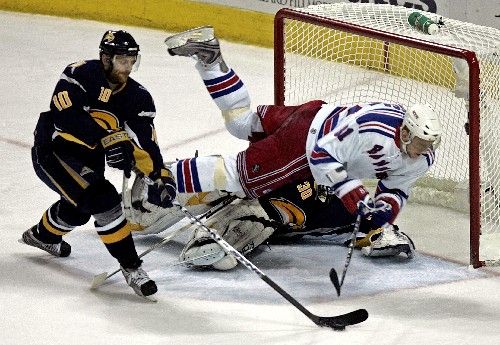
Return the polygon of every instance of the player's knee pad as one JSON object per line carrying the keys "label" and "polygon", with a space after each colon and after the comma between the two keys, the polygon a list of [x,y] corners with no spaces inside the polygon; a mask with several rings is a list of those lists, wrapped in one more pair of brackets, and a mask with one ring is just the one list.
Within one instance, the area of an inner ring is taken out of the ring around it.
{"label": "player's knee pad", "polygon": [[80,208],[85,212],[93,215],[101,213],[108,211],[121,204],[121,200],[120,196],[113,185],[108,181],[103,179],[95,182],[88,186],[85,190],[82,196],[81,200],[79,204]]}
{"label": "player's knee pad", "polygon": [[81,209],[76,207],[64,199],[62,199],[59,201],[50,208],[51,215],[56,222],[64,226],[74,227],[86,224],[90,218],[90,214],[81,210]]}
{"label": "player's knee pad", "polygon": [[[207,267],[221,260],[226,254],[224,250],[212,239],[209,232],[202,228],[196,228],[192,233],[190,238],[180,254],[179,260],[184,263],[189,267],[193,266],[202,267]],[[218,230],[211,229],[216,232]]]}
{"label": "player's knee pad", "polygon": [[383,228],[379,227],[381,228],[372,229],[368,231],[369,232],[363,237],[358,236],[355,243],[355,248],[359,248],[358,249],[370,246],[375,240],[379,237],[383,230]]}

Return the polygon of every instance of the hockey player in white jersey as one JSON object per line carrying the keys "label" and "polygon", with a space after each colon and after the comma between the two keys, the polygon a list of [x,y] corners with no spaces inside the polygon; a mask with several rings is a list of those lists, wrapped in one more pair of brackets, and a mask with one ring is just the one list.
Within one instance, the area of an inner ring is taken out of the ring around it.
{"label": "hockey player in white jersey", "polygon": [[[270,193],[298,181],[313,178],[318,188],[335,196],[349,215],[355,218],[361,200],[371,207],[362,213],[380,230],[378,239],[362,250],[367,255],[394,254],[393,248],[406,248],[407,255],[412,256],[413,245],[407,236],[399,232],[392,224],[406,203],[413,183],[426,172],[434,162],[434,151],[439,144],[442,129],[438,117],[427,104],[410,104],[407,109],[401,104],[377,102],[350,105],[328,104],[318,100],[295,106],[259,106],[255,112],[251,110],[249,96],[245,86],[236,73],[228,67],[222,58],[218,40],[214,37],[212,27],[202,27],[168,37],[165,42],[171,55],[190,56],[197,60],[196,66],[208,91],[221,111],[228,131],[236,137],[251,141],[248,149],[233,155],[202,157],[181,160],[173,164],[171,168],[176,178],[179,193],[195,193],[219,190],[244,195],[249,199],[263,198]],[[205,249],[214,250],[218,246],[200,231],[195,233],[183,252],[183,258],[192,258]],[[237,227],[225,213],[223,228],[217,230],[230,237],[233,244],[238,242],[238,235],[245,231],[230,229]],[[364,178],[379,179],[376,191],[372,198],[362,182]],[[212,266],[224,269],[237,263],[227,254]],[[263,223],[255,237],[260,240],[271,233],[269,224]],[[250,241],[243,241],[237,249],[242,250]],[[247,232],[252,226],[244,226]]]}

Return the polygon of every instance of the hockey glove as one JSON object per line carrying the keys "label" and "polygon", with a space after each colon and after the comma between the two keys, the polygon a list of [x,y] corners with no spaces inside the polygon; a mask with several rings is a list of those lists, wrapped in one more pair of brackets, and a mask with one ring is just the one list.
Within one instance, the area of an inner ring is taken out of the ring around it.
{"label": "hockey glove", "polygon": [[388,223],[392,220],[393,216],[393,212],[392,207],[389,203],[383,200],[378,200],[374,202],[371,198],[366,204],[368,206],[364,210],[364,215],[371,220],[372,224],[376,227],[381,227]]}
{"label": "hockey glove", "polygon": [[133,153],[134,149],[133,145],[129,138],[127,131],[116,131],[106,136],[101,139],[101,144],[104,150],[108,166],[118,169],[123,171],[126,177],[130,178],[132,169],[135,164]]}
{"label": "hockey glove", "polygon": [[154,182],[148,186],[148,196],[147,201],[152,204],[156,205],[163,208],[167,208],[172,207],[172,202],[176,196],[176,184],[172,174],[170,170],[164,168],[159,171],[156,171],[150,174],[150,179]]}
{"label": "hockey glove", "polygon": [[[346,208],[351,214],[357,214],[358,210],[358,202],[363,201],[369,200],[369,193],[363,185],[357,185],[349,191],[342,193],[344,194],[339,193],[339,197]],[[358,181],[353,180],[346,183],[346,185],[353,182],[354,185]]]}

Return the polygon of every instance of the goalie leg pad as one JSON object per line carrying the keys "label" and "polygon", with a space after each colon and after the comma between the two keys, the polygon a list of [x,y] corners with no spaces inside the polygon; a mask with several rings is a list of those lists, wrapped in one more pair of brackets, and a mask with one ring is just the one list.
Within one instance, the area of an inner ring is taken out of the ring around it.
{"label": "goalie leg pad", "polygon": [[[230,205],[218,213],[205,224],[209,227],[216,230],[228,243],[243,254],[246,254],[250,252],[272,235],[275,229],[271,225],[264,210],[260,206],[257,200],[242,200]],[[194,232],[181,254],[180,261],[185,261],[188,255],[193,260],[191,265],[198,266],[197,261],[203,264],[200,266],[211,266],[216,269],[221,270],[227,270],[237,266],[237,260],[232,256],[224,251],[222,247],[215,243],[204,229],[198,228]],[[196,260],[195,258],[205,254],[211,253],[212,255]]]}
{"label": "goalie leg pad", "polygon": [[209,266],[221,260],[226,254],[222,248],[215,242],[211,242],[204,245],[197,244],[197,245],[186,250],[182,255],[183,259],[188,266]]}
{"label": "goalie leg pad", "polygon": [[193,266],[209,266],[223,258],[226,254],[224,250],[214,241],[206,230],[202,228],[198,228],[193,232],[191,237],[182,251],[180,255],[180,261],[185,263],[188,267]]}
{"label": "goalie leg pad", "polygon": [[372,236],[370,245],[360,249],[365,256],[373,257],[396,256],[404,252],[409,259],[414,258],[415,247],[413,242],[409,236],[402,232],[400,232],[398,227],[390,224],[383,228],[383,230],[378,237]]}

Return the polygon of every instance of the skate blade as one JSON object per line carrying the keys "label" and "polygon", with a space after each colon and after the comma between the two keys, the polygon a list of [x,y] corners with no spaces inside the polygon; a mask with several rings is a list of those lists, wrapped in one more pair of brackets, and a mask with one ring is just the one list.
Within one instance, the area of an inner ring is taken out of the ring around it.
{"label": "skate blade", "polygon": [[98,288],[103,285],[106,280],[108,276],[108,272],[104,272],[94,276],[92,281],[90,289],[93,290],[97,289]]}
{"label": "skate blade", "polygon": [[200,27],[196,28],[186,31],[180,33],[166,38],[164,42],[170,50],[172,49],[180,47],[186,44],[189,39],[196,42],[205,42],[210,40],[214,38],[214,31],[213,27],[209,26]]}
{"label": "skate blade", "polygon": [[158,301],[158,299],[153,295],[149,295],[151,296],[139,296],[148,302],[153,303],[157,303]]}

